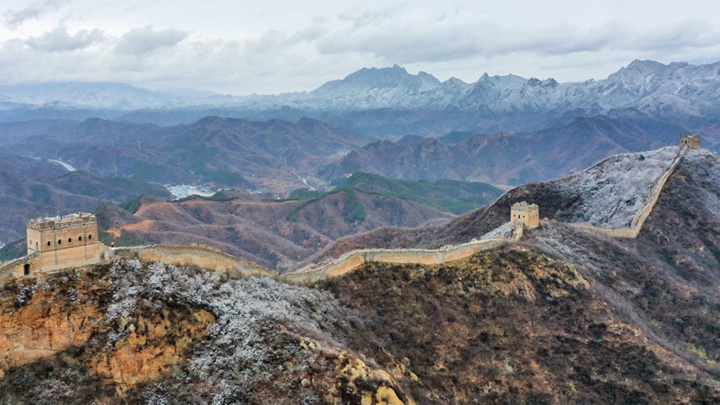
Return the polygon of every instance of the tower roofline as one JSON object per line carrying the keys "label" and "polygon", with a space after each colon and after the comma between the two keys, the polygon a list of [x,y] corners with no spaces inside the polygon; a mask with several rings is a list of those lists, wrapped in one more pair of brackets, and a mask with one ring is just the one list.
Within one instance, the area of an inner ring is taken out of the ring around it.
{"label": "tower roofline", "polygon": [[92,223],[96,223],[97,221],[95,214],[79,212],[60,217],[41,217],[30,220],[27,224],[27,228],[37,230],[55,229]]}

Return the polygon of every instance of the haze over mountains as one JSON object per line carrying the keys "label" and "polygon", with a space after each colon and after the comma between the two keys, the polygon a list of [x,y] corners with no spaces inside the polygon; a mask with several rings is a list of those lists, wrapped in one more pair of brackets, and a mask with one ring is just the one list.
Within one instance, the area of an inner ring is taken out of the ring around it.
{"label": "haze over mountains", "polygon": [[652,61],[635,61],[605,79],[573,83],[560,83],[552,79],[523,78],[515,75],[497,76],[482,75],[475,83],[466,83],[454,78],[441,82],[429,73],[409,74],[403,67],[361,69],[341,80],[331,81],[312,91],[271,95],[231,96],[189,91],[152,91],[121,84],[105,83],[61,83],[0,86],[0,121],[13,121],[62,116],[81,119],[93,116],[130,121],[168,124],[189,123],[207,115],[216,115],[257,119],[276,118],[295,120],[305,115],[373,135],[416,133],[422,135],[442,135],[453,130],[467,130],[479,132],[512,132],[537,130],[569,121],[580,115],[615,114],[640,116],[677,124],[693,130],[706,129],[716,135],[720,110],[720,63],[697,66],[684,63],[663,64]]}

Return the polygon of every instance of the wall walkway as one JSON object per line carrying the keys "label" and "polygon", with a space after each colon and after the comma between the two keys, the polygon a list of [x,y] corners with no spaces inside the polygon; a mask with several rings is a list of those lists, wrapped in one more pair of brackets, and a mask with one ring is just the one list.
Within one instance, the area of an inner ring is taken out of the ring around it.
{"label": "wall walkway", "polygon": [[162,245],[154,245],[150,246],[108,249],[103,253],[103,258],[107,262],[117,258],[137,258],[143,261],[160,261],[166,264],[181,265],[191,265],[221,271],[237,271],[247,276],[271,276],[275,274],[260,266],[206,246],[198,245],[184,246]]}
{"label": "wall walkway", "polygon": [[445,247],[440,249],[362,249],[349,252],[339,258],[300,272],[283,274],[278,277],[284,281],[296,283],[310,283],[345,274],[354,270],[366,263],[377,262],[396,264],[440,264],[469,257],[479,252],[490,250],[508,244],[507,240],[499,238],[472,242]]}

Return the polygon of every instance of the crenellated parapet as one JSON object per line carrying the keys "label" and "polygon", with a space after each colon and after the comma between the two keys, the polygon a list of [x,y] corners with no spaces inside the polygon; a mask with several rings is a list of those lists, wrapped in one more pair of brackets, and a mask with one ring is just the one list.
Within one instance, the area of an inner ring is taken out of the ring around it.
{"label": "crenellated parapet", "polygon": [[80,226],[93,224],[97,224],[96,216],[93,214],[79,212],[79,213],[72,214],[61,217],[48,217],[32,219],[28,221],[27,226],[28,229],[39,230],[46,230]]}
{"label": "crenellated parapet", "polygon": [[525,229],[533,229],[539,227],[539,208],[537,204],[529,204],[525,201],[519,202],[512,205],[510,222],[514,224],[519,221],[522,222]]}

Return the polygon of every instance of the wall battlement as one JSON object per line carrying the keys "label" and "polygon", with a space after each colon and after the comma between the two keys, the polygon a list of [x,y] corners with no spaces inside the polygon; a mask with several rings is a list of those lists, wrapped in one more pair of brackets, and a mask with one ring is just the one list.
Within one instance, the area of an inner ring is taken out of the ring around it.
{"label": "wall battlement", "polygon": [[213,269],[217,271],[237,271],[247,276],[272,276],[274,273],[254,263],[237,258],[207,245],[194,244],[190,246],[158,245],[109,249],[104,254],[104,261],[111,261],[116,258],[136,258],[142,261],[151,262],[161,262],[181,266],[192,265],[204,268]]}
{"label": "wall battlement", "polygon": [[79,212],[81,213],[72,214],[61,217],[48,217],[32,219],[27,223],[27,228],[34,230],[43,230],[58,229],[93,224],[93,223],[97,224],[97,220],[94,214],[85,213]]}
{"label": "wall battlement", "polygon": [[529,204],[525,201],[521,201],[513,204],[511,208],[510,222],[517,227],[523,227],[528,230],[536,228],[539,226],[539,208],[537,204]]}
{"label": "wall battlement", "polygon": [[354,271],[366,263],[375,262],[398,264],[439,264],[469,257],[477,253],[506,245],[508,241],[504,239],[488,239],[490,240],[473,241],[468,243],[437,249],[364,249],[351,251],[337,259],[300,272],[283,274],[278,277],[283,281],[297,283],[311,283],[338,276]]}

